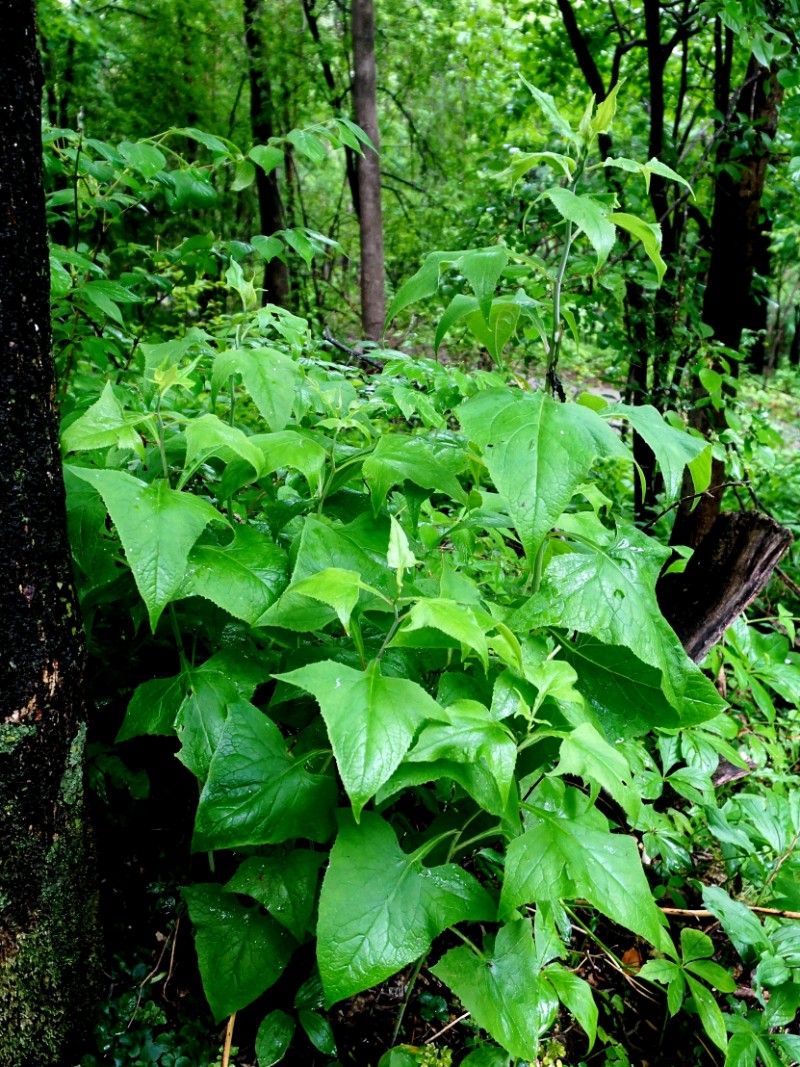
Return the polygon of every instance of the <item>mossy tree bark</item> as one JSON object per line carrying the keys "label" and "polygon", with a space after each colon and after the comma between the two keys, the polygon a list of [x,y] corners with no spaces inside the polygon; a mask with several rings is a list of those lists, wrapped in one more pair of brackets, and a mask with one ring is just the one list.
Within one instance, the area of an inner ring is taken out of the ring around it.
{"label": "mossy tree bark", "polygon": [[42,174],[40,117],[41,75],[36,48],[34,0],[0,0],[4,42],[0,64],[0,545],[0,594],[4,610],[0,655],[0,1046],[4,1067],[41,1067],[69,1062],[71,1044],[85,1023],[94,987],[95,897],[83,803],[84,669],[83,639],[72,582],[58,444],[49,320],[49,270]]}

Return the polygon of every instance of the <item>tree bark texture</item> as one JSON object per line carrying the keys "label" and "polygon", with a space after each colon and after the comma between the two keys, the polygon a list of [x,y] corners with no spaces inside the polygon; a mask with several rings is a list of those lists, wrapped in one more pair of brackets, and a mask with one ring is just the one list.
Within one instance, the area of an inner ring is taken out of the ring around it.
{"label": "tree bark texture", "polygon": [[86,1023],[94,986],[96,896],[92,891],[92,864],[83,803],[84,673],[83,638],[72,580],[58,442],[49,320],[49,272],[41,157],[41,73],[36,47],[34,0],[0,0],[4,42],[0,64],[0,545],[0,596],[3,606],[3,647],[0,651],[0,1047],[3,1067],[64,1064],[71,1040]]}
{"label": "tree bark texture", "polygon": [[362,321],[363,332],[368,339],[379,340],[383,332],[385,317],[385,268],[381,201],[380,146],[377,107],[375,47],[375,21],[373,0],[352,0],[351,16],[354,65],[353,93],[355,120],[371,139],[376,151],[366,147],[358,165],[360,216],[361,263],[360,278]]}
{"label": "tree bark texture", "polygon": [[[262,13],[261,0],[244,0],[245,41],[248,61],[252,137],[256,144],[265,144],[274,134],[272,92],[259,24]],[[284,215],[277,170],[272,170],[268,175],[258,166],[256,172],[256,184],[259,206],[261,232],[267,237],[284,227]],[[274,258],[264,265],[264,301],[288,307],[290,292],[290,281],[287,265],[280,259]]]}
{"label": "tree bark texture", "polygon": [[666,575],[659,581],[658,592],[661,609],[681,640],[688,655],[699,662],[733,622],[755,598],[767,583],[774,569],[792,542],[791,533],[768,516],[755,511],[720,514],[689,561],[683,573]]}
{"label": "tree bark texture", "polygon": [[[774,72],[761,68],[752,56],[736,104],[736,109],[750,117],[743,135],[751,148],[744,152],[735,137],[722,142],[717,158],[719,172],[716,180],[710,234],[711,254],[703,305],[703,320],[713,331],[714,339],[731,348],[738,349],[745,328],[753,325],[753,305],[751,296],[754,274],[763,261],[763,226],[761,208],[767,167],[771,153],[769,145],[777,130],[782,90]],[[720,512],[722,490],[715,489],[725,481],[725,469],[721,461],[714,459],[710,493],[704,495],[693,511],[688,502],[678,509],[671,539],[673,543],[697,547],[715,522]],[[690,415],[690,424],[705,434],[714,429],[716,412],[708,405],[706,389],[696,380],[694,388],[694,408]],[[692,492],[687,474],[684,479],[683,496],[689,497]]]}

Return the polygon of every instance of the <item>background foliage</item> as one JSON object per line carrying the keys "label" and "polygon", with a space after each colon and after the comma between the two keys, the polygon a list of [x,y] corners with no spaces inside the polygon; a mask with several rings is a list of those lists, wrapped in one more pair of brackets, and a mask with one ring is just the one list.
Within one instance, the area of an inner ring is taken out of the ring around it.
{"label": "background foliage", "polygon": [[[255,10],[271,103],[269,138],[253,135],[243,11],[237,3],[86,3],[39,4],[49,122],[45,137],[52,247],[53,318],[73,552],[93,664],[90,779],[97,794],[108,915],[120,909],[124,931],[112,925],[115,985],[84,1063],[202,1063],[222,1041],[217,1026],[236,1013],[242,1062],[429,1063],[790,1063],[797,1058],[798,956],[797,570],[792,561],[700,669],[687,658],[655,600],[678,499],[707,489],[714,459],[726,465],[727,505],[761,507],[796,529],[797,433],[790,399],[797,361],[793,119],[797,101],[792,6],[653,4],[402,3],[378,9],[379,94],[390,320],[385,348],[358,347],[358,226],[349,175],[365,141],[350,120],[349,22],[341,5],[282,2]],[[717,205],[760,174],[754,217],[719,220]],[[260,233],[259,180],[277,178],[284,224]],[[261,302],[261,275],[279,260],[289,267],[288,306]],[[746,305],[734,297],[741,278],[718,253],[726,234],[739,240],[749,267]],[[740,329],[732,339],[714,319],[713,286],[722,285]],[[781,101],[757,117],[756,84]]]}

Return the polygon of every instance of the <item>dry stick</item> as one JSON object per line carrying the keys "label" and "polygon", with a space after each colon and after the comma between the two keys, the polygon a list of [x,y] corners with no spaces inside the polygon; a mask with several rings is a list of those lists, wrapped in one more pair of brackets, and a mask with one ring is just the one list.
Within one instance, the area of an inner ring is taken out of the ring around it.
{"label": "dry stick", "polygon": [[177,943],[177,937],[181,916],[179,915],[176,921],[173,933],[172,946],[168,971],[162,985],[162,996],[166,1001],[166,989],[174,971],[174,965]]}
{"label": "dry stick", "polygon": [[447,1024],[430,1038],[426,1043],[431,1044],[445,1033],[458,1024],[466,1019],[470,1016],[470,1012],[465,1012],[460,1016]]}
{"label": "dry stick", "polygon": [[236,1014],[234,1011],[229,1018],[226,1029],[225,1040],[223,1051],[221,1067],[229,1067],[229,1063],[231,1048],[233,1031]]}
{"label": "dry stick", "polygon": [[[776,916],[776,917],[796,920],[800,920],[800,912],[796,911],[784,910],[760,906],[746,905],[751,912]],[[714,913],[705,909],[684,909],[664,907],[659,908],[665,914],[692,917],[716,917]]]}
{"label": "dry stick", "polygon": [[781,581],[796,597],[800,598],[800,587],[780,568],[776,566],[775,572]]}
{"label": "dry stick", "polygon": [[[712,489],[710,488],[705,490],[683,496],[674,502],[658,514],[641,528],[645,530],[653,526],[656,522],[685,501],[701,497],[710,496],[712,493]],[[714,492],[725,488],[734,487],[749,487],[749,481],[736,480],[722,483],[713,487]]]}

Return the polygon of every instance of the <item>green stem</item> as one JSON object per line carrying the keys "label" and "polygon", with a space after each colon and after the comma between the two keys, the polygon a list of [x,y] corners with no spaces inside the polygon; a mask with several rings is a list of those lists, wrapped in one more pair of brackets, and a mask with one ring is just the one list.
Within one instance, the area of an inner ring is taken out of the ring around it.
{"label": "green stem", "polygon": [[395,619],[382,644],[375,658],[378,662],[383,656],[389,643],[394,636],[401,623],[408,617],[408,613],[400,615],[395,605]]}
{"label": "green stem", "polygon": [[367,661],[364,643],[359,621],[355,618],[351,616],[350,621],[350,631],[352,638],[360,659],[362,670],[366,670]]}
{"label": "green stem", "polygon": [[534,563],[532,583],[532,593],[535,594],[539,591],[541,583],[543,568],[543,561],[548,538],[545,537],[540,544]]}
{"label": "green stem", "polygon": [[458,851],[463,850],[480,841],[487,838],[502,836],[503,832],[500,825],[489,830],[485,831],[470,838],[463,842],[459,842],[453,851]]}
{"label": "green stem", "polygon": [[427,956],[427,951],[417,961],[414,969],[408,983],[405,995],[396,1019],[392,1034],[391,1045],[395,1045],[402,1023],[406,1011],[418,977]]}
{"label": "green stem", "polygon": [[573,223],[568,220],[566,224],[565,241],[554,285],[553,302],[553,328],[551,340],[551,346],[547,370],[548,380],[550,380],[555,372],[558,361],[560,344],[563,331],[561,323],[561,299],[564,279],[573,237],[572,232]]}
{"label": "green stem", "polygon": [[[553,295],[553,326],[547,370],[547,382],[555,396],[556,390],[555,372],[558,364],[559,352],[563,331],[561,321],[561,302],[564,280],[569,259],[571,246],[575,237],[572,220],[567,220],[563,247],[555,280]],[[569,187],[570,191],[574,193],[579,183],[585,167],[588,149],[584,149],[578,160],[574,177]]]}
{"label": "green stem", "polygon": [[487,958],[484,952],[477,948],[475,944],[455,926],[454,926],[449,929],[455,934],[482,960],[486,962]]}

